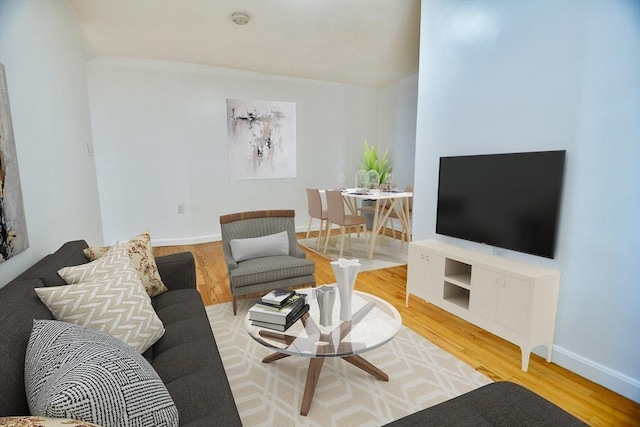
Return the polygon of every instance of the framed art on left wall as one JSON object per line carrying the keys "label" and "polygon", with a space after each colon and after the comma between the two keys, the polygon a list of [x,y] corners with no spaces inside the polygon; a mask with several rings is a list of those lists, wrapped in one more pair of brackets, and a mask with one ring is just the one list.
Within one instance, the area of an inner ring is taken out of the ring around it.
{"label": "framed art on left wall", "polygon": [[6,75],[4,65],[0,63],[0,263],[27,249],[29,243],[19,173],[17,156],[12,124]]}

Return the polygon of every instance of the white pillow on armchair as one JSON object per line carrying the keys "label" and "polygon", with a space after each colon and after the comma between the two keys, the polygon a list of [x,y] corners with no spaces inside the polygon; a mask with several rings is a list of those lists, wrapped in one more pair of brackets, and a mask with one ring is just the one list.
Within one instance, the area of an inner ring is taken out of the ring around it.
{"label": "white pillow on armchair", "polygon": [[230,244],[233,259],[237,262],[262,257],[284,255],[289,255],[289,239],[287,231],[278,233],[254,238],[236,239],[231,239]]}

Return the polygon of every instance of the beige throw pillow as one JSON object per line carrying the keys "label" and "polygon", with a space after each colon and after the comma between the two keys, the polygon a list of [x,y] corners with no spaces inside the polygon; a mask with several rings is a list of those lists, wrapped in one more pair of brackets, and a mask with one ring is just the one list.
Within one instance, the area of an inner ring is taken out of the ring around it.
{"label": "beige throw pillow", "polygon": [[111,335],[123,341],[141,353],[155,343],[165,332],[164,326],[151,305],[151,301],[142,284],[125,248],[116,244],[106,255],[90,263],[61,269],[57,272],[69,285],[56,287],[36,288],[36,293],[43,303],[49,308],[55,319],[88,327]]}
{"label": "beige throw pillow", "polygon": [[0,417],[0,426],[7,427],[101,427],[96,424],[83,421],[68,419],[37,416],[12,416],[10,417]]}
{"label": "beige throw pillow", "polygon": [[[153,253],[151,243],[150,233],[146,231],[123,244],[126,249],[132,261],[149,296],[153,297],[169,290],[165,286],[160,277]],[[108,252],[109,246],[91,247],[83,250],[85,255],[91,262],[98,259]]]}

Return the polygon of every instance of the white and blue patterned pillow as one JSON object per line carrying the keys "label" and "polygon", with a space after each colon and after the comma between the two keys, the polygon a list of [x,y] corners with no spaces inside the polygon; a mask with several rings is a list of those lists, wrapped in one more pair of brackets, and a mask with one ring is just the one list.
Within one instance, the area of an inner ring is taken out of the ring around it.
{"label": "white and blue patterned pillow", "polygon": [[178,426],[178,411],[164,384],[149,363],[127,344],[107,334],[74,324],[50,320],[35,320],[25,356],[25,387],[31,415],[65,418],[72,418],[105,426],[167,427]]}

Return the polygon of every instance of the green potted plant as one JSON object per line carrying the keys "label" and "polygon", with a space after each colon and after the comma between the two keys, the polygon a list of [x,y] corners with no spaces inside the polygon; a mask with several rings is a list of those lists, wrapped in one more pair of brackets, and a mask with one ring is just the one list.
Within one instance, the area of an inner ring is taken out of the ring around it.
{"label": "green potted plant", "polygon": [[363,155],[364,162],[361,169],[367,172],[373,170],[377,172],[379,176],[379,183],[386,183],[387,178],[391,172],[392,167],[388,162],[388,150],[387,148],[381,157],[379,157],[376,147],[368,144],[366,140],[364,140],[364,157]]}
{"label": "green potted plant", "polygon": [[[371,189],[376,188],[381,183],[385,183],[391,171],[391,167],[388,162],[388,148],[380,158],[379,156],[376,147],[368,144],[366,140],[364,140],[364,152],[362,170],[368,173],[371,171],[376,171],[379,178],[377,183],[368,182],[368,187]],[[373,206],[377,203],[373,200],[366,199],[361,201],[361,209],[362,215],[368,218],[367,227],[370,231],[373,227]]]}

